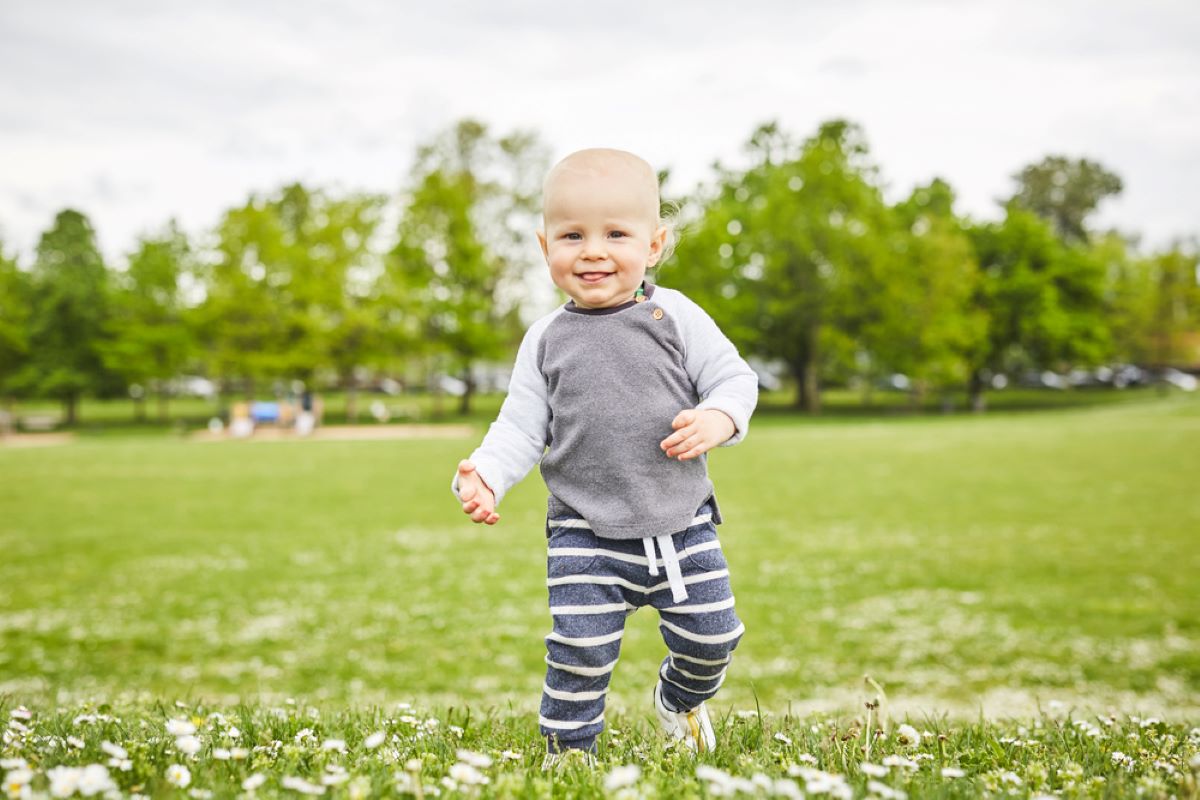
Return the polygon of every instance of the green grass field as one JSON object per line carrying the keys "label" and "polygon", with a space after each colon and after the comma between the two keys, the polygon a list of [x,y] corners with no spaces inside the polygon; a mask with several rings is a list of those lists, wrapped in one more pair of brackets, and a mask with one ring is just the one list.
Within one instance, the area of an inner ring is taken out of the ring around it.
{"label": "green grass field", "polygon": [[[1075,715],[1155,716],[1183,728],[1158,731],[1180,743],[1200,717],[1200,500],[1200,401],[1144,397],[1137,402],[1025,414],[800,421],[781,413],[759,415],[745,444],[713,453],[710,465],[726,521],[720,530],[746,634],[715,707],[731,727],[752,727],[762,759],[744,763],[730,750],[719,763],[740,775],[771,767],[779,777],[799,753],[735,714],[760,709],[826,769],[867,779],[838,761],[807,722],[818,711],[847,730],[864,716],[865,674],[884,684],[891,716],[943,726],[1011,726],[1044,724],[1038,708]],[[545,606],[544,488],[535,473],[508,496],[498,527],[473,526],[460,512],[448,488],[454,466],[476,440],[193,444],[170,437],[89,438],[63,447],[0,451],[0,707],[27,706],[49,722],[56,710],[113,705],[160,722],[182,700],[188,715],[245,702],[249,720],[293,699],[322,717],[408,702],[466,728],[468,747],[498,753],[511,738],[529,758],[550,618]],[[632,616],[609,700],[618,726],[641,732],[662,644],[649,610]],[[971,783],[931,783],[921,793],[985,792],[984,774],[1002,760],[993,752]],[[453,761],[453,738],[435,738],[442,771]],[[348,739],[384,724],[377,718],[356,721]],[[579,777],[579,791],[599,791],[602,776]],[[519,784],[511,793],[542,792],[542,783]],[[669,755],[642,768],[668,771]],[[616,764],[634,751],[616,749]]]}

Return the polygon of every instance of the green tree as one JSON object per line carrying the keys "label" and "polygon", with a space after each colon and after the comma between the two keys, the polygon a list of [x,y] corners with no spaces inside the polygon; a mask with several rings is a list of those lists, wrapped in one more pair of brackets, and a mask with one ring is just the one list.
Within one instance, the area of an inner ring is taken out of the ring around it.
{"label": "green tree", "polygon": [[67,209],[57,215],[52,226],[40,239],[31,273],[33,296],[29,336],[30,356],[22,382],[37,394],[56,398],[63,401],[67,425],[78,422],[77,403],[84,394],[111,391],[120,383],[106,367],[102,358],[108,318],[108,273],[95,241],[95,235],[88,218],[78,211]]}
{"label": "green tree", "polygon": [[350,195],[338,199],[295,183],[266,198],[254,196],[243,206],[226,212],[218,226],[216,257],[205,273],[206,299],[196,314],[213,369],[226,381],[242,379],[247,395],[252,395],[255,381],[266,378],[296,378],[311,381],[319,367],[332,366],[352,393],[354,368],[379,350],[380,309],[376,308],[374,287],[382,268],[371,249],[384,199],[374,195]]}
{"label": "green tree", "polygon": [[872,351],[891,369],[909,376],[914,404],[919,404],[930,387],[964,386],[968,376],[968,354],[976,349],[985,329],[986,318],[971,302],[979,279],[978,268],[971,242],[953,208],[955,198],[951,186],[939,179],[914,190],[908,199],[896,206],[896,216],[902,230],[901,253],[894,266],[895,275],[883,276],[877,284],[881,297],[882,312],[868,339]]}
{"label": "green tree", "polygon": [[475,386],[472,367],[481,360],[501,357],[519,335],[521,323],[518,311],[522,284],[537,252],[532,240],[540,178],[546,168],[545,150],[531,134],[518,133],[496,139],[481,123],[466,119],[419,149],[390,262],[393,286],[402,287],[407,307],[420,310],[422,335],[433,355],[447,354],[468,388],[460,399],[460,413],[468,413]]}
{"label": "green tree", "polygon": [[1150,363],[1162,369],[1171,366],[1190,367],[1200,363],[1200,255],[1194,243],[1189,249],[1177,242],[1170,249],[1147,258],[1147,265],[1152,288],[1149,306]]}
{"label": "green tree", "polygon": [[1063,242],[1047,222],[1022,209],[1015,201],[1008,203],[1003,221],[976,226],[971,233],[981,272],[975,299],[976,307],[987,315],[987,331],[971,355],[972,368],[968,391],[973,409],[983,410],[987,373],[1028,369],[1062,368],[1072,363],[1095,364],[1110,352],[1111,342],[1104,314],[1104,264],[1087,245]]}
{"label": "green tree", "polygon": [[1087,159],[1072,160],[1058,155],[1045,157],[1041,162],[1027,166],[1013,176],[1018,185],[1017,192],[1012,199],[1023,208],[1050,222],[1058,235],[1068,242],[1076,243],[1089,241],[1086,219],[1106,197],[1118,195],[1124,189],[1121,179],[1098,163]]}
{"label": "green tree", "polygon": [[0,397],[12,398],[17,389],[15,378],[27,361],[29,354],[28,330],[31,295],[28,275],[20,270],[15,258],[6,257],[0,245]]}
{"label": "green tree", "polygon": [[[167,420],[170,381],[179,374],[192,350],[191,329],[185,323],[186,307],[182,281],[195,272],[192,248],[185,233],[172,220],[160,234],[141,238],[135,251],[129,256],[127,271],[114,273],[109,338],[103,352],[106,363],[129,383],[154,389],[158,401],[159,420]],[[144,417],[144,393],[135,397],[139,418]]]}
{"label": "green tree", "polygon": [[856,339],[880,313],[877,285],[896,261],[889,208],[883,201],[861,129],[841,119],[823,123],[815,135],[798,144],[775,124],[761,125],[746,145],[751,164],[744,172],[718,168],[718,182],[709,197],[700,199],[701,217],[691,222],[677,250],[680,266],[676,275],[669,264],[659,271],[702,303],[743,350],[786,363],[797,387],[796,405],[814,414],[820,410],[820,376],[853,355]]}

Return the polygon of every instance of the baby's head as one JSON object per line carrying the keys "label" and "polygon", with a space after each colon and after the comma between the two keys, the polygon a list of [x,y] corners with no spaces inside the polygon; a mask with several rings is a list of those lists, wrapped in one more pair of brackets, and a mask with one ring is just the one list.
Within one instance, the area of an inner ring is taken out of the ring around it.
{"label": "baby's head", "polygon": [[543,183],[543,229],[537,233],[554,282],[582,308],[611,307],[631,300],[644,278],[646,269],[655,265],[663,257],[669,235],[659,216],[659,194],[656,173],[646,161],[630,153],[611,149],[587,149],[570,154],[551,169]]}

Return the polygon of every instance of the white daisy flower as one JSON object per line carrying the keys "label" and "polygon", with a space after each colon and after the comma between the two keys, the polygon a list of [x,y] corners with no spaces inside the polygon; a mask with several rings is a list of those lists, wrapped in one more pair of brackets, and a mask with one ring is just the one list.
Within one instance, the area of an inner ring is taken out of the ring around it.
{"label": "white daisy flower", "polygon": [[63,798],[71,796],[77,791],[82,770],[78,767],[58,766],[47,771],[47,776],[50,782],[50,791],[53,797]]}
{"label": "white daisy flower", "polygon": [[167,782],[180,788],[185,788],[190,784],[191,776],[189,769],[185,766],[178,764],[171,764],[167,769],[165,775]]}
{"label": "white daisy flower", "polygon": [[882,777],[887,775],[890,771],[888,767],[868,762],[864,762],[860,764],[861,771],[865,774],[874,777]]}
{"label": "white daisy flower", "polygon": [[231,757],[235,760],[245,760],[249,755],[249,749],[239,747],[231,748]]}
{"label": "white daisy flower", "polygon": [[955,767],[946,767],[941,769],[941,777],[946,778],[953,779],[965,777],[966,774],[965,770]]}
{"label": "white daisy flower", "polygon": [[170,719],[165,724],[167,732],[173,736],[180,737],[194,734],[197,731],[195,725],[189,721],[184,719]]}
{"label": "white daisy flower", "polygon": [[212,758],[218,760],[230,760],[232,756],[231,751],[225,748],[214,748],[212,752]]}
{"label": "white daisy flower", "polygon": [[12,718],[27,720],[32,719],[33,713],[23,706],[19,706],[18,708],[14,709],[9,713]]}
{"label": "white daisy flower", "polygon": [[101,748],[104,752],[117,759],[124,759],[128,758],[128,752],[122,747],[106,740],[101,743]]}
{"label": "white daisy flower", "polygon": [[193,756],[201,750],[202,744],[200,740],[194,736],[189,735],[176,738],[176,748],[182,753],[186,755]]}
{"label": "white daisy flower", "polygon": [[465,749],[457,749],[456,754],[459,761],[480,769],[486,769],[492,765],[492,759],[488,756],[484,754]]}
{"label": "white daisy flower", "polygon": [[781,732],[776,732],[773,737],[776,740],[788,745],[792,745],[792,740],[787,736]]}
{"label": "white daisy flower", "polygon": [[262,785],[267,779],[265,774],[259,773],[254,773],[242,781],[241,787],[245,791],[252,792]]}
{"label": "white daisy flower", "polygon": [[336,751],[342,753],[346,753],[346,745],[344,740],[340,739],[326,739],[322,744],[321,750],[326,751]]}
{"label": "white daisy flower", "polygon": [[317,796],[325,794],[325,787],[311,783],[301,778],[292,776],[286,776],[281,779],[281,784],[284,788],[291,789],[300,793]]}
{"label": "white daisy flower", "polygon": [[448,774],[449,778],[458,783],[471,786],[486,784],[489,779],[473,766],[462,762],[459,762],[450,767]]}
{"label": "white daisy flower", "polygon": [[85,742],[78,737],[72,736],[68,736],[66,740],[69,745],[78,749],[81,749],[85,747]]}
{"label": "white daisy flower", "polygon": [[106,766],[99,764],[90,764],[83,768],[79,779],[78,790],[82,796],[91,796],[103,792],[111,791],[118,789],[110,776]]}
{"label": "white daisy flower", "polygon": [[364,740],[363,744],[366,749],[375,749],[383,744],[386,739],[386,733],[382,731],[378,731],[371,734]]}
{"label": "white daisy flower", "polygon": [[617,767],[611,770],[606,776],[604,782],[604,787],[606,791],[612,792],[625,787],[631,786],[637,783],[641,774],[641,767],[632,764]]}
{"label": "white daisy flower", "polygon": [[18,757],[13,758],[8,758],[0,759],[0,769],[12,770],[13,769],[20,769],[28,767],[28,763],[25,758]]}
{"label": "white daisy flower", "polygon": [[908,746],[914,746],[920,743],[921,737],[918,731],[912,725],[903,724],[898,727],[895,734],[897,739],[900,744]]}

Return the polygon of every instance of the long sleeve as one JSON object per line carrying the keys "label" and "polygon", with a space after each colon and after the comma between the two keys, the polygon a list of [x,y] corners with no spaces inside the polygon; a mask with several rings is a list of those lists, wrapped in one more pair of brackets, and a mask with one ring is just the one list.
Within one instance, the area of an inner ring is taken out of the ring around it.
{"label": "long sleeve", "polygon": [[[497,505],[509,489],[525,477],[542,457],[549,439],[550,412],[545,379],[538,368],[537,355],[539,340],[553,314],[536,321],[526,333],[519,348],[506,397],[496,419],[490,426],[483,440],[470,456],[480,477],[494,493]],[[460,501],[457,471],[450,487]]]}
{"label": "long sleeve", "polygon": [[696,388],[701,400],[696,408],[720,410],[734,421],[735,434],[721,446],[735,445],[745,438],[750,418],[757,404],[758,390],[758,377],[709,315],[696,303],[677,291],[665,291],[659,286],[654,299],[665,305],[669,303],[673,314],[679,325],[684,345],[684,367]]}

